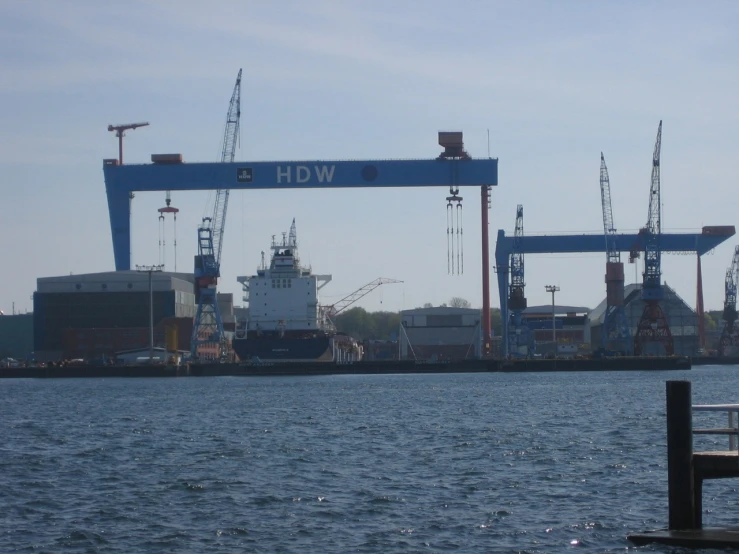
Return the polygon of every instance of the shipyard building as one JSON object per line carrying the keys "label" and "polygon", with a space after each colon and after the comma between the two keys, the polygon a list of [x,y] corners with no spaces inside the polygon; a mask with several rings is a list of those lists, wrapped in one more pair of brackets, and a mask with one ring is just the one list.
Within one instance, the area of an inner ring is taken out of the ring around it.
{"label": "shipyard building", "polygon": [[73,358],[93,359],[97,357],[112,357],[117,352],[149,346],[150,285],[154,328],[154,344],[164,346],[166,327],[177,327],[178,349],[188,351],[195,309],[194,278],[192,274],[168,272],[153,272],[149,282],[149,273],[134,271],[111,272],[38,278],[34,295],[33,328],[35,360],[48,361]]}
{"label": "shipyard building", "polygon": [[481,354],[481,313],[479,309],[447,307],[431,307],[400,311],[401,325],[399,340],[400,359],[432,360],[439,361],[479,358]]}
{"label": "shipyard building", "polygon": [[529,306],[522,312],[522,318],[531,333],[535,346],[535,353],[545,356],[569,357],[586,355],[590,353],[591,333],[588,315],[590,309],[582,306],[556,305]]}
{"label": "shipyard building", "polygon": [[33,314],[23,314],[0,315],[0,360],[7,358],[12,358],[18,360],[26,360],[31,357],[33,349]]}

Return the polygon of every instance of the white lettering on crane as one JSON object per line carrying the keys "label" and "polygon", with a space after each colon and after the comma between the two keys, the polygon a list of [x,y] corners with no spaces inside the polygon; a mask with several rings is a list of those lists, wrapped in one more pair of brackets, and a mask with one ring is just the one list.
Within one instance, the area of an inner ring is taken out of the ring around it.
{"label": "white lettering on crane", "polygon": [[[313,174],[309,166],[301,165],[295,166],[295,183],[307,183],[311,181],[314,173],[318,183],[332,183],[335,171],[335,165],[328,166],[326,165],[319,166],[317,165],[313,166]],[[291,184],[293,175],[292,166],[277,166],[276,170],[277,184]]]}
{"label": "white lettering on crane", "polygon": [[306,166],[300,165],[296,167],[296,183],[303,183],[307,182],[311,179],[311,175],[310,168]]}
{"label": "white lettering on crane", "polygon": [[283,176],[288,184],[291,182],[291,168],[289,165],[284,171],[281,166],[277,166],[277,183],[281,185]]}
{"label": "white lettering on crane", "polygon": [[319,182],[322,183],[324,182],[331,183],[332,181],[335,169],[335,165],[329,166],[325,166],[318,167],[320,166],[315,166],[316,175]]}

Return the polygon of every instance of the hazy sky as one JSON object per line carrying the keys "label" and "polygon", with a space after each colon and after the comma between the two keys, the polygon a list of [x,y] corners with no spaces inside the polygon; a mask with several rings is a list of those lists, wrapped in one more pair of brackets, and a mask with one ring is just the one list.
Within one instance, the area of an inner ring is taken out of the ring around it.
{"label": "hazy sky", "polygon": [[[30,311],[37,277],[114,270],[101,159],[117,156],[117,143],[107,124],[149,121],[151,126],[127,133],[124,160],[144,164],[152,153],[181,152],[186,161],[218,161],[228,103],[239,68],[243,68],[241,141],[236,160],[432,158],[438,155],[437,130],[464,130],[466,147],[474,158],[489,155],[499,158],[499,186],[494,189],[490,216],[491,260],[499,227],[512,234],[517,203],[524,204],[526,233],[602,232],[599,180],[600,151],[604,151],[610,172],[614,217],[618,231],[632,231],[646,224],[652,150],[659,120],[663,119],[662,190],[664,229],[692,231],[704,225],[738,225],[736,187],[739,172],[739,4],[734,2],[636,1],[396,1],[131,1],[126,2],[10,0],[0,5],[0,226],[3,270],[0,274],[0,310]],[[358,304],[371,310],[411,308],[460,296],[481,306],[480,215],[479,189],[464,189],[464,275],[447,275],[445,195],[443,188],[370,190],[242,191],[231,193],[223,255],[221,291],[241,293],[235,276],[254,273],[262,250],[296,218],[302,257],[316,272],[334,275],[322,298],[329,303],[380,276],[401,279],[405,284],[383,286]],[[526,257],[526,292],[530,305],[550,303],[545,284],[560,285],[556,303],[595,306],[604,296],[605,254]],[[158,208],[164,205],[164,193],[138,193],[133,204],[133,264],[159,262]],[[173,193],[173,203],[181,210],[177,223],[177,270],[191,272],[198,223],[210,210],[208,192]],[[723,279],[738,239],[728,241],[703,260],[706,309],[720,309],[724,300]],[[692,306],[695,301],[695,258],[670,255],[663,259],[663,278]],[[173,224],[167,221],[167,269],[174,269]],[[492,305],[499,306],[495,275],[491,270]],[[635,267],[626,265],[626,282],[634,282]]]}

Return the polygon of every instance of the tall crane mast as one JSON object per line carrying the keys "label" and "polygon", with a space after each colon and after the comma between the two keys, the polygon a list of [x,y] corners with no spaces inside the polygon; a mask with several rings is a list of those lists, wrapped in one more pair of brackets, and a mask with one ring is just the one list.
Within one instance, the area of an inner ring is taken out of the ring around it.
{"label": "tall crane mast", "polygon": [[736,331],[734,325],[738,317],[736,306],[737,294],[737,273],[739,270],[739,246],[736,245],[731,266],[727,269],[725,277],[725,296],[724,307],[722,317],[725,323],[720,338],[718,352],[720,356],[724,356],[728,355],[730,348],[737,343]]}
{"label": "tall crane mast", "polygon": [[632,346],[628,323],[624,308],[624,267],[620,259],[620,251],[617,246],[616,235],[612,211],[609,174],[603,154],[601,151],[600,183],[606,252],[607,259],[605,280],[606,284],[606,308],[603,321],[601,340],[601,347],[604,352],[616,352],[629,355],[632,351]]}
{"label": "tall crane mast", "polygon": [[[198,253],[195,257],[195,270],[197,311],[195,316],[191,341],[191,353],[194,358],[198,355],[198,347],[203,344],[218,344],[219,357],[225,353],[225,336],[222,318],[217,299],[217,283],[220,276],[220,263],[229,195],[229,189],[217,189],[212,216],[203,218],[202,224],[198,229]],[[229,163],[234,161],[240,122],[241,70],[240,68],[229,104],[222,146],[221,162]]]}
{"label": "tall crane mast", "polygon": [[637,331],[634,340],[634,354],[639,355],[645,354],[644,347],[647,342],[657,342],[663,344],[666,354],[671,356],[674,352],[674,341],[667,320],[659,303],[663,296],[663,292],[661,284],[661,251],[660,246],[661,224],[660,162],[662,125],[660,120],[653,155],[648,220],[646,226],[639,231],[645,240],[645,255],[642,294],[642,299],[645,303],[645,307],[637,327]]}
{"label": "tall crane mast", "polygon": [[[514,237],[514,247],[511,256],[511,283],[509,291],[508,308],[510,315],[510,333],[508,339],[509,346],[508,351],[511,356],[526,356],[531,354],[530,333],[528,327],[523,323],[522,312],[527,308],[527,300],[525,296],[524,261],[524,255],[520,247],[521,240],[523,236],[523,207],[520,203],[517,207]],[[527,351],[521,351],[525,347]]]}

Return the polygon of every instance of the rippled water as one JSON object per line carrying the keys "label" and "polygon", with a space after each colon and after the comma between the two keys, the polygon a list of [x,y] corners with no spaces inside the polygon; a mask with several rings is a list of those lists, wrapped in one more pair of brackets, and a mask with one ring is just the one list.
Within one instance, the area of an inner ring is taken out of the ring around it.
{"label": "rippled water", "polygon": [[[635,548],[625,539],[627,533],[666,526],[667,514],[664,388],[667,379],[691,379],[694,403],[737,402],[739,367],[705,367],[686,372],[412,375],[241,378],[0,380],[0,552],[45,552],[459,552],[670,551],[654,547]],[[727,480],[706,483],[704,493],[705,525],[731,525],[737,521],[737,483]],[[715,440],[725,440],[700,437],[696,446]]]}

